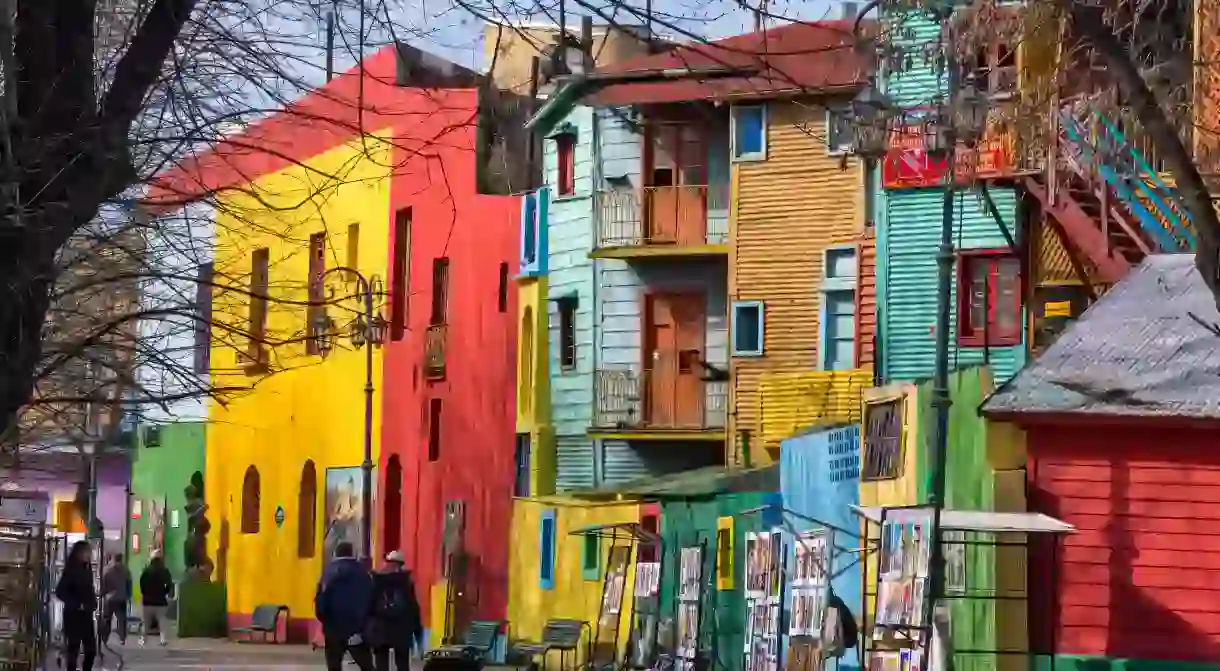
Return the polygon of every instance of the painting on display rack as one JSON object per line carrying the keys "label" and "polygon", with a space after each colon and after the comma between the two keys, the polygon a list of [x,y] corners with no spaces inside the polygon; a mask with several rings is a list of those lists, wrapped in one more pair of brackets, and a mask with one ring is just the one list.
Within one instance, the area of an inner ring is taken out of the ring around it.
{"label": "painting on display rack", "polygon": [[332,558],[339,543],[344,542],[351,543],[357,556],[363,556],[365,550],[362,546],[361,532],[364,496],[361,467],[327,468],[325,480],[325,530],[323,543],[326,559]]}

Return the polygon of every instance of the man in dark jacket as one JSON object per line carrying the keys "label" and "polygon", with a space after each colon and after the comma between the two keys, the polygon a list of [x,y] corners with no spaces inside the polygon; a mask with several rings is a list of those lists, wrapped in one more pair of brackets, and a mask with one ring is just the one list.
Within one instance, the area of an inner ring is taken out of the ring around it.
{"label": "man in dark jacket", "polygon": [[144,635],[156,633],[162,646],[167,644],[165,628],[169,603],[174,594],[174,584],[172,576],[159,551],[153,553],[149,563],[142,572],[140,578],[140,585],[143,609],[142,613],[144,629],[140,638],[140,645],[144,645],[145,641]]}
{"label": "man in dark jacket", "polygon": [[351,543],[341,542],[336,546],[335,557],[325,568],[318,583],[315,600],[315,616],[322,626],[324,638],[325,657],[328,671],[342,671],[344,654],[349,652],[361,671],[373,671],[372,656],[367,643],[363,640],[372,606],[373,581],[369,571],[354,558],[354,550]]}
{"label": "man in dark jacket", "polygon": [[55,590],[55,596],[63,603],[63,634],[65,641],[65,659],[67,671],[77,671],[78,656],[83,650],[82,671],[91,671],[97,653],[97,643],[94,628],[94,614],[97,608],[97,597],[94,585],[91,558],[92,550],[88,541],[77,541],[72,547]]}
{"label": "man in dark jacket", "polygon": [[392,650],[397,671],[409,671],[412,642],[421,653],[423,649],[421,615],[410,572],[404,570],[404,558],[398,550],[387,554],[385,568],[373,576],[374,587],[373,606],[368,631],[369,645],[372,647],[377,671],[390,671],[389,659]]}
{"label": "man in dark jacket", "polygon": [[103,575],[101,583],[102,593],[104,598],[101,640],[108,641],[112,623],[117,618],[119,628],[118,633],[121,645],[126,643],[128,628],[127,622],[128,606],[132,596],[133,586],[131,574],[124,562],[124,555],[115,554]]}

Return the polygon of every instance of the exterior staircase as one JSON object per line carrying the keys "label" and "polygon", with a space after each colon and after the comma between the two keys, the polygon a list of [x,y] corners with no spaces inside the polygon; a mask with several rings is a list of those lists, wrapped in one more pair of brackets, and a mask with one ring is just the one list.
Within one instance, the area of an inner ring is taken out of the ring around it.
{"label": "exterior staircase", "polygon": [[1150,253],[1189,251],[1195,248],[1195,239],[1187,211],[1176,194],[1151,167],[1114,124],[1083,102],[1062,109],[1057,119],[1058,133],[1053,151],[1054,167],[1047,172],[1051,177],[1031,176],[1026,178],[1026,189],[1039,200],[1066,236],[1096,270],[1096,281],[1109,285],[1121,279],[1132,267]]}

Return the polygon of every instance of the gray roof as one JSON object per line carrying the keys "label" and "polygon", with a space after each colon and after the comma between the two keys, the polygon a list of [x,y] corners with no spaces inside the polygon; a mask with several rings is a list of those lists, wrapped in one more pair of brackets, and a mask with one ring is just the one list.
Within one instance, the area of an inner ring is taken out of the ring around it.
{"label": "gray roof", "polygon": [[1065,413],[1078,415],[1220,419],[1220,318],[1214,298],[1196,271],[1191,253],[1149,256],[1071,325],[1043,354],[984,402],[982,409],[985,414]]}

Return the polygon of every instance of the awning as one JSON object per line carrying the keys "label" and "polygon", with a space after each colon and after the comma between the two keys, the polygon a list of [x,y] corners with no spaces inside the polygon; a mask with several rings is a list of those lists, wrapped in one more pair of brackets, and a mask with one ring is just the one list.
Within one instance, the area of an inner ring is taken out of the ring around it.
{"label": "awning", "polygon": [[568,535],[585,536],[595,536],[603,538],[627,540],[633,540],[643,543],[657,543],[661,539],[658,535],[644,529],[638,522],[620,522],[582,527],[571,531]]}
{"label": "awning", "polygon": [[[971,511],[945,509],[940,512],[941,528],[945,530],[993,533],[1027,533],[1060,534],[1075,533],[1075,526],[1041,513],[1025,512],[1005,512]],[[853,512],[871,522],[880,524],[884,508],[876,507],[851,506]]]}

